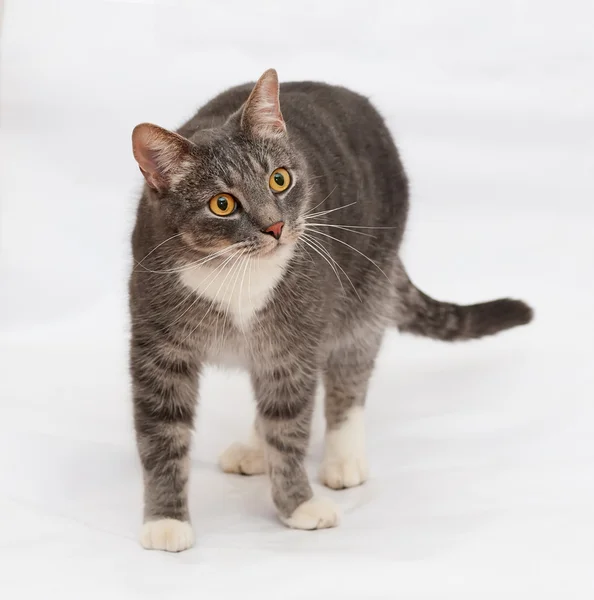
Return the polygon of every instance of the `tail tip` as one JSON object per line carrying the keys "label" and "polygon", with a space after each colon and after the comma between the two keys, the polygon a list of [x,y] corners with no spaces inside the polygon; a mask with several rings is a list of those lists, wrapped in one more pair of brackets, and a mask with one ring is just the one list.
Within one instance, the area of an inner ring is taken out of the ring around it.
{"label": "tail tip", "polygon": [[512,299],[507,299],[510,314],[510,318],[514,320],[519,325],[525,325],[530,323],[534,318],[534,312],[533,308],[523,301]]}
{"label": "tail tip", "polygon": [[[528,304],[523,301],[509,298],[504,298],[485,305],[489,309],[485,312],[490,316],[486,320],[490,321],[490,325],[496,330],[503,330],[528,324],[534,319],[534,311]],[[487,325],[486,329],[490,329]]]}

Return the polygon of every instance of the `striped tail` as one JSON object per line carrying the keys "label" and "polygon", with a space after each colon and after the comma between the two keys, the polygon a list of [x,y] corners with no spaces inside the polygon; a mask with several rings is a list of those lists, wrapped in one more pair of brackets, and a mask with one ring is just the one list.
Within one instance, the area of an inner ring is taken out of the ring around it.
{"label": "striped tail", "polygon": [[398,283],[398,295],[399,301],[396,323],[400,331],[444,341],[469,340],[495,334],[517,326],[528,324],[533,319],[533,310],[523,301],[505,298],[471,305],[459,305],[435,300],[418,289],[410,280],[402,270]]}

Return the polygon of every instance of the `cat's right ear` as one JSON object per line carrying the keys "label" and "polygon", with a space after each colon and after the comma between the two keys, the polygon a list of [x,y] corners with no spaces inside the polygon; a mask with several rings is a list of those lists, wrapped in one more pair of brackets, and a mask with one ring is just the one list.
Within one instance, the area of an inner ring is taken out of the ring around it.
{"label": "cat's right ear", "polygon": [[164,192],[174,187],[183,177],[190,165],[189,157],[191,142],[179,135],[165,129],[149,123],[143,123],[135,127],[132,134],[133,154],[148,185],[159,192]]}

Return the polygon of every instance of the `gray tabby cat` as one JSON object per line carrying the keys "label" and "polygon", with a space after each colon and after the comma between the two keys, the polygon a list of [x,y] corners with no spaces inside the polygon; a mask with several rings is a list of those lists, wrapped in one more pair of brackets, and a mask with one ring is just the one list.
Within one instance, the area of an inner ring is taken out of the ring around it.
{"label": "gray tabby cat", "polygon": [[189,454],[199,378],[205,363],[238,364],[249,371],[258,409],[250,442],[232,445],[220,458],[223,471],[250,475],[268,472],[279,519],[289,527],[310,530],[338,525],[338,511],[330,501],[313,496],[304,465],[315,393],[320,377],[324,381],[327,428],[321,481],[335,490],[362,484],[368,476],[364,443],[363,412],[367,388],[384,332],[388,327],[441,340],[468,340],[530,322],[533,311],[521,301],[505,299],[467,306],[438,302],[414,287],[398,256],[408,211],[408,184],[395,145],[381,117],[366,98],[341,87],[311,82],[286,83],[279,87],[276,71],[267,70],[256,84],[232,88],[213,99],[176,133],[148,124],[137,125],[133,133],[133,153],[146,180],[133,235],[134,266],[129,286],[132,323],[131,361],[137,441],[144,474],[144,523],[141,538],[143,547],[180,552],[194,544],[188,505]]}

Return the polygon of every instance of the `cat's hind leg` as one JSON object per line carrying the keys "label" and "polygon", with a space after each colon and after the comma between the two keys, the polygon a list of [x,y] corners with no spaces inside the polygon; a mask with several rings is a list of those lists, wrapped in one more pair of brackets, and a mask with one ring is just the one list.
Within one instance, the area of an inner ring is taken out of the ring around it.
{"label": "cat's hind leg", "polygon": [[253,475],[264,474],[266,471],[266,465],[264,453],[264,444],[256,423],[254,423],[248,442],[237,442],[230,445],[221,455],[219,459],[219,466],[224,472],[245,475]]}
{"label": "cat's hind leg", "polygon": [[334,489],[343,489],[360,485],[367,479],[368,471],[365,442],[364,415],[364,406],[369,381],[380,345],[382,336],[378,335],[362,344],[336,348],[331,352],[324,375],[325,391],[325,407],[326,427],[324,456],[320,472],[321,481],[327,486]]}

